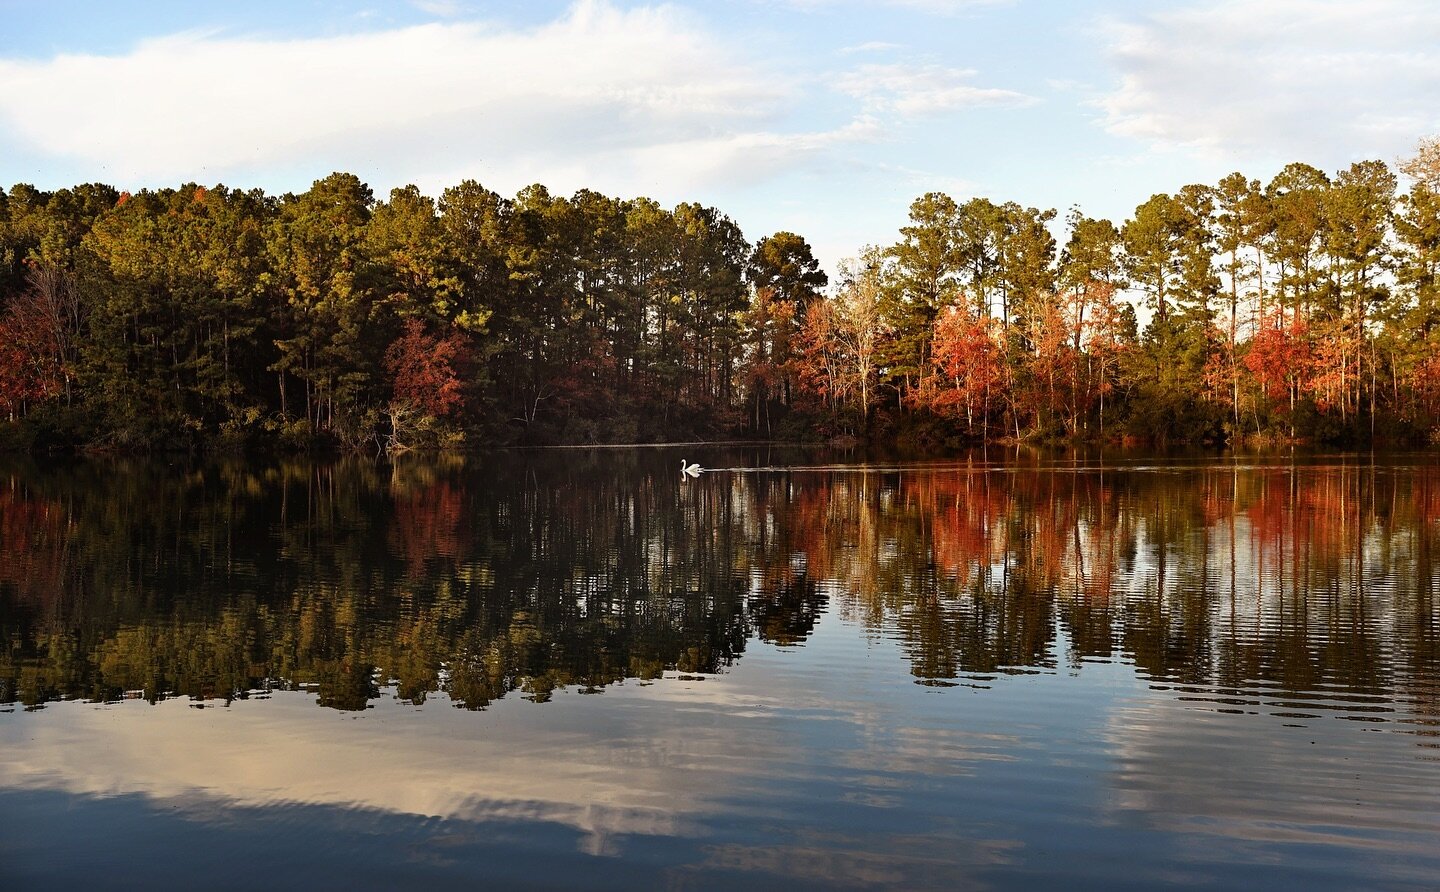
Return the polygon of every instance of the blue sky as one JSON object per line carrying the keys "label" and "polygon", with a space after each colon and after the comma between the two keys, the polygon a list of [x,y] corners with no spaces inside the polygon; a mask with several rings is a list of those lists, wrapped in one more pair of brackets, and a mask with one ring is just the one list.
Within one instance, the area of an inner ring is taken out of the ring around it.
{"label": "blue sky", "polygon": [[1287,162],[1300,159],[1332,171],[1366,157],[1394,161],[1440,125],[1440,5],[1426,0],[1187,0],[1165,3],[1130,0],[749,0],[697,2],[419,0],[389,3],[328,0],[230,3],[0,0],[0,183],[30,182],[48,189],[97,179],[127,189],[195,181],[298,191],[334,169],[356,172],[379,193],[412,181],[431,194],[469,177],[508,195],[535,181],[566,194],[584,186],[615,195],[710,203],[730,214],[752,239],[785,228],[807,236],[828,268],[866,243],[891,243],[914,197],[938,189],[963,200],[974,195],[1121,219],[1150,195],[1238,170],[1265,180]]}

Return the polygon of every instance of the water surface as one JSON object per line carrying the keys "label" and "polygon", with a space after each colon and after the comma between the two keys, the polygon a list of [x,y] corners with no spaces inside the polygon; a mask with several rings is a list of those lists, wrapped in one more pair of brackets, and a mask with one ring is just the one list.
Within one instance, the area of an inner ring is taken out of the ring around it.
{"label": "water surface", "polygon": [[118,461],[0,467],[0,884],[10,888],[304,887],[765,888],[1151,888],[1161,883],[1238,888],[1428,888],[1440,879],[1440,465],[1433,456],[963,458],[925,463],[865,463],[801,452],[688,452],[712,470],[685,481],[674,449],[516,452],[447,460],[176,464]]}

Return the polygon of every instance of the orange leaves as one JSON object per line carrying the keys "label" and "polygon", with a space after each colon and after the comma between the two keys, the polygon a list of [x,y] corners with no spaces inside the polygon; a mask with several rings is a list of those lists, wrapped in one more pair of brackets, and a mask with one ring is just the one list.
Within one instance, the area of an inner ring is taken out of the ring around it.
{"label": "orange leaves", "polygon": [[1364,342],[1354,323],[1344,319],[1323,321],[1312,326],[1296,314],[1286,323],[1283,312],[1266,317],[1250,342],[1244,363],[1265,396],[1278,409],[1288,411],[1300,396],[1309,397],[1322,412],[1354,404],[1359,383]]}
{"label": "orange leaves", "polygon": [[1325,410],[1345,403],[1349,390],[1358,382],[1361,345],[1352,328],[1341,321],[1318,327],[1314,341],[1312,370],[1306,386],[1319,408]]}
{"label": "orange leaves", "polygon": [[1044,302],[1039,311],[1032,334],[1034,352],[1030,361],[1033,392],[1029,401],[1035,410],[1043,409],[1050,413],[1063,413],[1067,405],[1073,405],[1080,388],[1078,377],[1081,357],[1071,344],[1073,328],[1058,300],[1051,299]]}
{"label": "orange leaves", "polygon": [[930,408],[942,414],[963,415],[970,426],[988,416],[992,406],[1002,394],[1006,376],[1005,360],[997,324],[994,319],[977,317],[967,310],[951,306],[937,317],[932,345],[932,360],[942,380],[923,390]]}
{"label": "orange leaves", "polygon": [[859,271],[835,296],[814,302],[806,309],[804,326],[799,335],[799,371],[802,382],[826,398],[834,409],[858,409],[861,420],[869,417],[879,369],[879,351],[889,332],[880,312],[880,283],[875,268],[869,267]]}
{"label": "orange leaves", "polygon": [[1296,316],[1287,329],[1282,315],[1268,315],[1252,339],[1244,362],[1269,400],[1279,403],[1284,401],[1295,386],[1306,379],[1313,363],[1307,325]]}
{"label": "orange leaves", "polygon": [[842,397],[845,389],[843,377],[840,373],[841,351],[838,341],[836,316],[832,302],[828,300],[821,300],[812,305],[806,315],[805,322],[799,336],[800,354],[797,363],[802,383],[822,396],[837,402]]}
{"label": "orange leaves", "polygon": [[397,401],[409,404],[430,415],[441,417],[458,414],[465,403],[465,382],[461,374],[472,359],[465,338],[460,332],[453,332],[443,338],[427,333],[421,321],[411,320],[406,323],[405,333],[391,344],[385,353],[385,366],[393,378],[394,397]]}
{"label": "orange leaves", "polygon": [[59,354],[55,332],[43,315],[32,311],[34,307],[25,301],[15,301],[0,318],[0,413],[10,416],[21,413],[27,405],[59,395],[63,389],[64,370]]}
{"label": "orange leaves", "polygon": [[1419,404],[1431,417],[1440,416],[1440,352],[1433,352],[1416,366],[1411,376],[1411,385],[1414,389]]}

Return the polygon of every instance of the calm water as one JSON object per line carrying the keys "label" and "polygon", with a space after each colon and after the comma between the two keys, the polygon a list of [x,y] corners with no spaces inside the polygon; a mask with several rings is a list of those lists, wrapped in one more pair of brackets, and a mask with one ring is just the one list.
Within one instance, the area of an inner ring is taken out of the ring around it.
{"label": "calm water", "polygon": [[1440,471],[1436,455],[1162,460],[1098,457],[856,465],[815,453],[688,451],[685,457],[722,469],[682,483],[677,450],[608,450],[496,455],[444,461],[173,465],[138,462],[0,466],[0,886],[7,888],[530,888],[1150,888],[1163,883],[1234,888],[1427,888],[1440,885]]}

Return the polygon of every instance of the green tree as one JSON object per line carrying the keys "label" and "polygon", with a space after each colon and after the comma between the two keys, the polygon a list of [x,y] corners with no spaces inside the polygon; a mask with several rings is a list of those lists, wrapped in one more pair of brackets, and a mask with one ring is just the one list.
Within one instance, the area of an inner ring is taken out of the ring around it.
{"label": "green tree", "polygon": [[758,431],[762,416],[768,433],[773,412],[783,411],[792,404],[795,384],[796,345],[809,306],[819,299],[828,281],[809,245],[801,236],[785,231],[760,239],[751,255],[748,272],[752,296],[746,323],[748,350],[746,365],[750,410],[747,414]]}
{"label": "green tree", "polygon": [[[272,264],[271,284],[283,308],[283,336],[275,340],[280,356],[271,368],[278,373],[282,414],[301,408],[310,430],[334,434],[349,442],[364,440],[368,432],[367,409],[377,409],[384,397],[379,361],[389,340],[386,309],[376,286],[376,271],[367,254],[366,231],[374,203],[372,191],[353,174],[336,173],[315,182],[310,190],[298,196],[286,195],[281,201],[277,217],[267,229],[267,250]],[[298,381],[303,399],[299,406],[292,405],[291,381]]]}
{"label": "green tree", "polygon": [[1121,230],[1125,253],[1125,270],[1131,281],[1142,289],[1152,314],[1137,351],[1130,355],[1129,372],[1135,387],[1133,427],[1164,438],[1197,439],[1211,434],[1203,400],[1204,370],[1211,351],[1211,302],[1219,286],[1211,266],[1210,193],[1205,186],[1187,186],[1174,196],[1158,194],[1139,206]]}
{"label": "green tree", "polygon": [[1325,229],[1326,204],[1330,187],[1329,177],[1309,164],[1291,163],[1281,170],[1265,188],[1274,219],[1271,254],[1279,268],[1278,293],[1282,306],[1288,306],[1293,313],[1305,314],[1316,297],[1324,273],[1320,258]]}
{"label": "green tree", "polygon": [[973,244],[963,250],[958,231],[960,209],[950,197],[941,193],[927,193],[912,202],[909,212],[910,223],[900,229],[902,240],[886,252],[893,265],[891,274],[887,278],[882,307],[886,323],[895,334],[887,344],[882,363],[899,402],[903,404],[927,372],[934,322],[942,308],[954,304],[961,293],[961,269],[969,263],[973,282],[975,265],[984,263]]}

